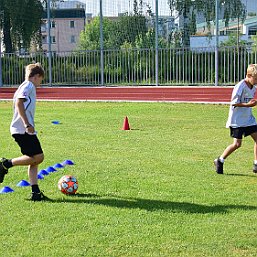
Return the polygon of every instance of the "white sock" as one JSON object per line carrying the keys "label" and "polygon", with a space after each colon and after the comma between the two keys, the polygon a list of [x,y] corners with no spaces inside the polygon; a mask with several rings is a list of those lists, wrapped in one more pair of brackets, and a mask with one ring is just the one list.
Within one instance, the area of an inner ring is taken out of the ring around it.
{"label": "white sock", "polygon": [[257,160],[254,160],[254,164],[257,164]]}
{"label": "white sock", "polygon": [[219,157],[220,162],[224,163],[225,159],[223,157]]}

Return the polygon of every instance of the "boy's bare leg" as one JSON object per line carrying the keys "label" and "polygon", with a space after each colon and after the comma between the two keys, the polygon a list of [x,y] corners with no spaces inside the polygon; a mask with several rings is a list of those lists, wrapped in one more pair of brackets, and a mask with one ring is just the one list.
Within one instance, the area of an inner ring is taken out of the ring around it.
{"label": "boy's bare leg", "polygon": [[242,139],[238,139],[234,138],[233,143],[227,147],[224,151],[221,156],[214,160],[214,163],[216,171],[219,174],[223,174],[223,164],[226,158],[237,149],[242,146]]}
{"label": "boy's bare leg", "polygon": [[251,136],[254,141],[254,160],[256,160],[257,162],[257,133],[253,133],[252,135],[251,133]]}
{"label": "boy's bare leg", "polygon": [[0,161],[0,183],[2,183],[4,179],[4,176],[8,173],[8,169],[14,166],[27,166],[31,165],[34,166],[40,164],[44,159],[44,154],[42,153],[32,156],[32,157],[25,155],[15,158],[8,160],[5,158],[1,158]]}
{"label": "boy's bare leg", "polygon": [[26,155],[21,156],[16,158],[13,158],[12,161],[13,166],[17,166],[32,165],[36,165],[40,164],[43,160],[44,158],[44,154],[38,154],[36,155],[31,157]]}
{"label": "boy's bare leg", "polygon": [[237,139],[235,137],[233,143],[226,148],[220,157],[224,159],[225,159],[236,150],[240,147],[241,147],[242,143],[242,139]]}
{"label": "boy's bare leg", "polygon": [[251,133],[251,136],[254,141],[254,157],[253,172],[256,173],[257,173],[257,133],[253,133],[252,135]]}
{"label": "boy's bare leg", "polygon": [[37,175],[38,169],[38,165],[29,165],[28,168],[28,174],[29,180],[31,185],[37,185],[38,183],[38,179]]}

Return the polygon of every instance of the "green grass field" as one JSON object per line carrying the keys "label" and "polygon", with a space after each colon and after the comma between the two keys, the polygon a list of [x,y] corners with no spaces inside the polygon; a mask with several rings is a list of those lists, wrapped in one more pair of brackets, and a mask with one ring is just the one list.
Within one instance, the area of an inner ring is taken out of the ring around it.
{"label": "green grass field", "polygon": [[[37,257],[78,256],[102,257],[135,256],[141,257],[164,256],[223,256],[257,256],[257,176],[252,173],[253,145],[250,137],[245,140],[241,149],[230,156],[225,165],[225,175],[218,175],[214,172],[213,159],[218,156],[231,141],[228,130],[224,127],[228,112],[228,106],[218,105],[151,103],[104,103],[38,102],[36,114],[36,128],[45,153],[45,161],[39,166],[42,169],[70,158],[76,165],[66,167],[40,180],[40,186],[47,196],[51,198],[51,202],[35,202],[26,201],[30,193],[30,187],[21,188],[16,186],[19,181],[27,178],[26,167],[12,167],[1,186],[11,186],[16,192],[0,195],[0,238],[0,257],[25,256]],[[19,149],[9,134],[9,125],[12,115],[12,102],[0,102],[0,155],[9,158],[20,155]],[[60,177],[66,174],[74,174],[80,183],[77,196],[65,196],[58,191],[57,184]],[[128,116],[132,130],[128,131],[121,130],[124,116]],[[51,120],[59,120],[61,125],[52,125]]]}

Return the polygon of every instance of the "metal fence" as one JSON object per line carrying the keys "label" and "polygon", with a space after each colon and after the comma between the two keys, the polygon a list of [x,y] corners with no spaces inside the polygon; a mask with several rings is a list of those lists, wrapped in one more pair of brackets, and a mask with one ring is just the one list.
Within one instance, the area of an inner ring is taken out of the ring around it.
{"label": "metal fence", "polygon": [[[257,38],[252,38],[256,33],[257,18],[253,15],[255,10],[254,0],[248,0],[245,6],[240,0],[233,6],[227,1],[214,0],[211,6],[208,1],[196,0],[192,1],[150,0],[145,1],[137,0],[117,0],[113,1],[101,0],[90,0],[78,2],[55,0],[45,0],[43,5],[44,9],[41,31],[41,43],[30,49],[22,48],[22,36],[15,44],[16,54],[9,54],[1,50],[4,33],[0,33],[0,86],[17,86],[24,80],[24,67],[31,62],[40,62],[47,72],[43,84],[52,86],[65,85],[91,86],[128,85],[232,85],[244,77],[247,65],[251,63],[256,63],[257,47]],[[0,11],[1,31],[5,29],[4,10]],[[26,51],[36,51],[37,48],[38,52],[20,55]],[[24,15],[20,15],[20,23],[22,24]],[[63,52],[68,49],[77,51]],[[243,32],[244,40],[240,39]],[[229,40],[233,39],[233,45]],[[254,6],[252,10],[250,3]],[[235,38],[229,36],[234,34]]]}
{"label": "metal fence", "polygon": [[[101,68],[101,55],[100,50],[91,51],[63,52],[51,57],[52,65],[52,86],[62,85],[95,86],[101,85],[101,79],[103,75],[104,86],[113,85],[156,85],[156,57],[155,49],[132,49],[128,50],[103,50],[103,71]],[[206,48],[197,48],[193,49],[179,48],[166,48],[158,50],[158,84],[161,85],[215,85],[215,54],[214,49]],[[218,85],[232,85],[244,77],[247,65],[250,63],[257,63],[257,52],[250,52],[248,48],[226,47],[219,48],[219,62]],[[39,62],[44,66],[46,73],[44,84],[49,84],[48,56],[43,53],[35,53],[24,56],[18,56],[14,54],[5,54],[2,58],[2,74],[4,86],[15,86],[20,84],[24,78],[24,67],[31,62]]]}

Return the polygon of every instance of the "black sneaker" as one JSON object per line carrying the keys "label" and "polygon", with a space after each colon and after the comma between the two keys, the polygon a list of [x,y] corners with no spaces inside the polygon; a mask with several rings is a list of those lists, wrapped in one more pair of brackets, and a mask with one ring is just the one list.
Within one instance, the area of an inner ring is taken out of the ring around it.
{"label": "black sneaker", "polygon": [[42,192],[36,193],[37,192],[32,192],[30,200],[35,201],[41,201],[50,200],[49,198],[45,196]]}
{"label": "black sneaker", "polygon": [[218,159],[220,158],[218,158],[214,160],[214,164],[216,169],[217,174],[223,174],[223,163]]}
{"label": "black sneaker", "polygon": [[0,183],[2,183],[4,179],[4,176],[8,173],[8,169],[3,165],[3,162],[7,160],[8,159],[2,158],[0,160]]}
{"label": "black sneaker", "polygon": [[253,172],[256,173],[257,173],[257,164],[253,164]]}

